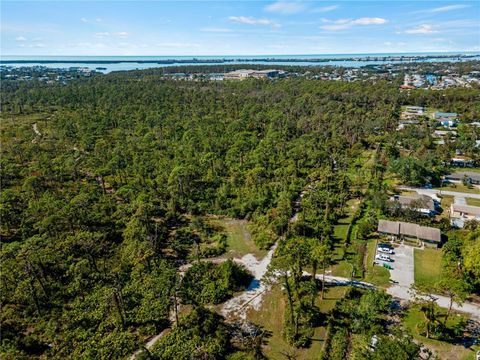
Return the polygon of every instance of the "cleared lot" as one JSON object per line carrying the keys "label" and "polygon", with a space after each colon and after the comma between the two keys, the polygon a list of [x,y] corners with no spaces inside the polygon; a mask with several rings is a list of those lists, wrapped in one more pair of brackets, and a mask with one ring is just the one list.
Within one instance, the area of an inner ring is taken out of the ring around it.
{"label": "cleared lot", "polygon": [[428,288],[433,288],[440,279],[441,271],[442,255],[442,251],[437,249],[429,249],[427,248],[422,250],[420,249],[414,249],[415,278],[414,276],[416,285]]}

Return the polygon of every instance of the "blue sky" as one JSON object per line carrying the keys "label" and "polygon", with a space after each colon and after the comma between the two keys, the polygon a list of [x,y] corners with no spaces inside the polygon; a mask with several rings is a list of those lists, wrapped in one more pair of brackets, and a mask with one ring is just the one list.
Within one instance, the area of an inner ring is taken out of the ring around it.
{"label": "blue sky", "polygon": [[24,1],[2,0],[1,5],[1,51],[3,55],[257,55],[284,54],[330,54],[404,52],[464,51],[480,51],[480,1],[347,1],[134,1]]}

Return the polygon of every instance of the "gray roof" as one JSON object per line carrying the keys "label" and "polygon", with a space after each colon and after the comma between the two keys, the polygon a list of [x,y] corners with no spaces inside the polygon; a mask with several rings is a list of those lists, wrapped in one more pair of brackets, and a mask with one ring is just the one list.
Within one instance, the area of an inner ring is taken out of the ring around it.
{"label": "gray roof", "polygon": [[416,224],[404,222],[400,222],[400,233],[401,235],[405,235],[411,237],[418,237],[418,227],[420,227]]}
{"label": "gray roof", "polygon": [[430,227],[421,226],[416,224],[405,222],[392,221],[384,220],[379,220],[377,231],[381,233],[385,233],[398,236],[399,235],[405,235],[411,237],[417,237],[418,239],[431,241],[436,242],[441,242],[441,233],[439,229]]}
{"label": "gray roof", "polygon": [[467,176],[466,177],[476,181],[480,181],[480,173],[471,171],[467,171],[463,172],[457,172],[447,175],[446,174],[446,178],[453,179],[463,180],[464,177]]}
{"label": "gray roof", "polygon": [[440,229],[429,227],[422,226],[418,226],[417,231],[417,237],[422,240],[427,240],[436,242],[440,242],[441,240],[441,234]]}
{"label": "gray roof", "polygon": [[431,197],[424,195],[415,195],[411,196],[399,196],[392,201],[394,201],[398,202],[402,207],[406,206],[408,207],[412,207],[418,209],[422,209],[424,208],[433,211],[435,210],[435,205],[433,200]]}
{"label": "gray roof", "polygon": [[466,205],[458,204],[452,204],[452,210],[456,212],[462,212],[462,213],[471,215],[476,216],[480,216],[480,207]]}
{"label": "gray roof", "polygon": [[377,231],[379,232],[393,234],[399,235],[399,223],[395,221],[381,220],[380,219],[378,223],[378,227]]}

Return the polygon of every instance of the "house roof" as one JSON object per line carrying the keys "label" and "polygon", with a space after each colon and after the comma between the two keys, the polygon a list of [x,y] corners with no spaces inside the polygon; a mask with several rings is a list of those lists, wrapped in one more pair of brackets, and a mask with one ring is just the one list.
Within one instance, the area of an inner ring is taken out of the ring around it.
{"label": "house roof", "polygon": [[412,237],[417,237],[418,239],[436,242],[441,242],[441,232],[439,229],[430,227],[422,226],[413,223],[403,222],[384,220],[379,220],[377,231],[383,233],[395,235],[404,235]]}
{"label": "house roof", "polygon": [[457,172],[447,175],[446,176],[447,179],[454,179],[463,180],[464,177],[467,176],[466,177],[476,181],[480,181],[480,173],[468,171],[464,172]]}
{"label": "house roof", "polygon": [[435,111],[434,116],[439,117],[455,117],[459,114],[455,113],[440,112],[436,112]]}
{"label": "house roof", "polygon": [[395,221],[381,220],[379,220],[377,231],[379,232],[393,234],[398,235],[399,233],[399,223]]}
{"label": "house roof", "polygon": [[470,215],[475,216],[480,216],[480,207],[467,205],[457,204],[452,204],[451,207],[452,211],[459,212]]}
{"label": "house roof", "polygon": [[441,233],[440,229],[429,227],[424,226],[420,226],[416,225],[418,226],[417,231],[417,236],[419,239],[437,242],[441,242]]}
{"label": "house roof", "polygon": [[435,210],[435,205],[433,200],[431,197],[424,195],[416,195],[412,196],[399,196],[393,199],[397,202],[403,207],[404,206],[410,207],[413,206],[417,209],[427,209],[433,211]]}
{"label": "house roof", "polygon": [[418,228],[418,225],[416,224],[404,222],[400,222],[400,234],[412,237],[418,236],[417,232]]}

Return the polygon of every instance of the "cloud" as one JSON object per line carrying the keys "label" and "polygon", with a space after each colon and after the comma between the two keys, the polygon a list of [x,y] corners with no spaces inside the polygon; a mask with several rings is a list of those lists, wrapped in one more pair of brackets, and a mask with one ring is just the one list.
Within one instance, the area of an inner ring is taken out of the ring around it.
{"label": "cloud", "polygon": [[97,22],[97,23],[101,22],[101,19],[100,18],[90,19],[83,17],[82,18],[81,16],[80,21],[84,23],[88,23]]}
{"label": "cloud", "polygon": [[22,36],[19,36],[15,38],[15,41],[19,42],[23,42],[28,40],[26,38]]}
{"label": "cloud", "polygon": [[403,33],[410,34],[426,34],[437,33],[438,31],[434,29],[435,28],[431,25],[427,24],[423,24],[416,26],[416,27],[405,30]]}
{"label": "cloud", "polygon": [[232,29],[225,28],[213,27],[204,27],[206,28],[201,28],[200,31],[204,32],[221,33],[227,33],[232,32]]}
{"label": "cloud", "polygon": [[100,38],[104,38],[110,36],[110,33],[108,32],[97,32],[96,34],[95,32],[95,37]]}
{"label": "cloud", "polygon": [[157,44],[157,46],[162,47],[184,48],[189,48],[193,47],[197,48],[201,46],[200,45],[195,43],[189,43],[173,42],[170,42],[166,43],[161,43]]}
{"label": "cloud", "polygon": [[244,24],[253,25],[269,25],[275,27],[279,27],[280,25],[273,21],[273,20],[265,18],[257,18],[242,16],[230,16],[229,19],[230,21]]}
{"label": "cloud", "polygon": [[452,5],[444,6],[426,10],[421,10],[417,12],[432,13],[439,13],[452,11],[466,8],[470,7],[470,5],[462,4],[455,4],[457,5]]}
{"label": "cloud", "polygon": [[26,44],[22,43],[18,45],[19,47],[26,48],[43,48],[46,46],[42,43]]}
{"label": "cloud", "polygon": [[122,38],[126,38],[129,34],[128,32],[123,31],[121,32],[112,32],[114,33],[106,32],[99,32],[95,33],[95,37],[98,38],[104,38],[112,36],[114,36]]}
{"label": "cloud", "polygon": [[386,19],[376,17],[372,18],[364,17],[365,18],[351,19],[341,19],[333,21],[326,19],[322,19],[322,23],[323,22],[328,24],[320,26],[321,29],[329,31],[335,31],[348,29],[354,26],[382,25],[388,22]]}
{"label": "cloud", "polygon": [[337,5],[329,5],[331,6],[326,6],[313,9],[312,12],[317,13],[323,13],[332,11],[337,9],[340,7]]}
{"label": "cloud", "polygon": [[284,14],[292,14],[300,12],[304,10],[305,10],[305,5],[301,3],[297,2],[289,2],[280,0],[271,4],[266,6],[264,9],[265,11],[270,12]]}

